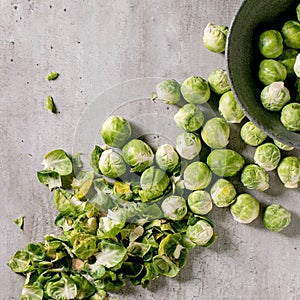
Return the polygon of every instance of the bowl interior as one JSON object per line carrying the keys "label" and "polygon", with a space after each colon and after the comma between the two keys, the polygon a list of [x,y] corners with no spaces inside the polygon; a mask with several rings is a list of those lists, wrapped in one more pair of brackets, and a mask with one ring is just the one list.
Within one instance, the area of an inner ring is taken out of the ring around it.
{"label": "bowl interior", "polygon": [[293,0],[245,0],[234,18],[230,28],[227,41],[226,54],[228,76],[234,94],[237,100],[242,107],[247,117],[257,126],[266,132],[269,136],[289,145],[300,148],[300,133],[288,131],[280,122],[280,113],[275,113],[264,109],[260,101],[260,94],[262,86],[258,79],[258,66],[261,58],[257,47],[259,34],[268,29],[275,29],[280,30],[285,21],[292,19],[296,19],[295,9],[299,1]]}

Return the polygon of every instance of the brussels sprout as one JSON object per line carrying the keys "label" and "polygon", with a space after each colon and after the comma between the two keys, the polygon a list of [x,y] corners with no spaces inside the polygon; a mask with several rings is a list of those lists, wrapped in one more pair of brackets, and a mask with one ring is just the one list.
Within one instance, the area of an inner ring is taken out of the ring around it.
{"label": "brussels sprout", "polygon": [[273,82],[279,81],[283,81],[285,80],[287,76],[287,72],[286,68],[282,63],[277,61],[273,59],[265,59],[260,63],[259,68],[258,76],[260,81],[265,85],[269,85]]}
{"label": "brussels sprout", "polygon": [[300,103],[290,103],[283,107],[282,112],[281,110],[281,115],[280,119],[282,123],[288,130],[293,131],[300,131]]}
{"label": "brussels sprout", "polygon": [[214,233],[211,224],[204,220],[201,219],[191,226],[190,224],[187,228],[186,234],[189,239],[197,245],[204,246],[209,243],[209,242],[212,238]]}
{"label": "brussels sprout", "polygon": [[134,139],[130,141],[122,148],[122,154],[123,158],[127,164],[131,166],[133,172],[141,172],[151,165],[152,165],[154,159],[154,155],[152,149],[144,141],[136,139]]}
{"label": "brussels sprout", "polygon": [[230,127],[228,123],[222,118],[218,117],[214,117],[206,122],[203,127],[201,131],[201,136],[204,142],[210,147],[214,149],[222,148],[226,146],[229,142],[230,131]]}
{"label": "brussels sprout", "polygon": [[266,134],[252,123],[253,122],[249,121],[242,126],[240,131],[240,135],[243,141],[247,144],[253,146],[257,146],[261,144],[267,137],[267,134]]}
{"label": "brussels sprout", "polygon": [[243,167],[245,163],[244,159],[240,154],[233,150],[229,149],[216,149],[218,150],[214,150],[208,155],[207,160],[207,164],[214,174],[219,175],[217,176],[231,177],[237,175],[237,174]]}
{"label": "brussels sprout", "polygon": [[170,180],[166,173],[160,169],[153,166],[151,166],[142,173],[140,180],[140,184],[142,189],[139,192],[142,202],[146,202],[154,200],[162,196],[167,188],[169,184]]}
{"label": "brussels sprout", "polygon": [[183,178],[186,189],[191,190],[197,190],[204,189],[210,184],[212,177],[212,176],[211,172],[205,163],[201,162],[192,162],[192,163],[188,165],[184,171]]}
{"label": "brussels sprout", "polygon": [[204,116],[203,112],[195,105],[190,103],[186,104],[180,108],[176,114],[175,113],[174,119],[178,127],[185,131],[192,132],[198,130],[202,125],[204,121]]}
{"label": "brussels sprout", "polygon": [[211,188],[210,192],[212,199],[214,203],[217,207],[227,207],[232,203],[234,202],[236,196],[236,192],[235,188],[232,183],[225,179],[221,178],[216,181]]}
{"label": "brussels sprout", "polygon": [[256,190],[260,191],[264,191],[269,188],[269,176],[265,169],[255,164],[250,164],[246,166],[245,166],[241,174],[241,181],[246,188]]}
{"label": "brussels sprout", "polygon": [[281,55],[279,56],[278,61],[282,63],[286,68],[287,72],[287,75],[294,75],[294,66],[298,52],[297,50],[288,48],[289,49],[284,49]]}
{"label": "brussels sprout", "polygon": [[227,72],[227,71],[223,69],[214,69],[210,75],[209,74],[208,81],[209,85],[212,91],[219,95],[223,94],[231,89],[230,86],[228,79]]}
{"label": "brussels sprout", "polygon": [[250,223],[254,220],[259,216],[260,209],[260,205],[257,199],[254,197],[246,193],[245,193],[238,195],[235,202],[230,206],[230,211],[234,219],[235,220],[240,223],[244,223],[246,224]]}
{"label": "brussels sprout", "polygon": [[228,91],[221,96],[219,102],[219,106],[218,108],[220,113],[225,120],[229,123],[240,123],[243,119],[245,117],[244,113],[242,109],[235,99],[232,91]]}
{"label": "brussels sprout", "polygon": [[125,173],[126,171],[126,165],[121,155],[111,149],[110,149],[103,151],[103,152],[100,157],[99,164],[99,168],[102,174],[110,178],[115,178],[119,177]]}
{"label": "brussels sprout", "polygon": [[173,79],[169,79],[161,82],[156,85],[156,93],[153,93],[152,98],[152,100],[158,99],[162,101],[163,103],[168,104],[175,104],[179,102],[181,98],[180,88],[180,84],[175,80]]}
{"label": "brussels sprout", "polygon": [[289,102],[291,97],[290,96],[289,90],[284,86],[284,82],[280,81],[278,82],[274,82],[269,85],[265,86],[260,95],[260,99],[264,108],[265,108],[271,111],[280,111],[283,107],[285,105]]}
{"label": "brussels sprout", "polygon": [[298,158],[294,156],[288,156],[284,158],[283,158],[279,164],[277,168],[277,172],[280,179],[286,188],[296,188],[298,187],[298,183],[300,180],[300,162]]}
{"label": "brussels sprout", "polygon": [[300,48],[300,23],[297,21],[291,20],[286,22],[285,22],[281,30],[284,42],[286,45],[287,46],[291,48],[298,49]]}
{"label": "brussels sprout", "polygon": [[296,57],[295,64],[294,62],[293,70],[297,77],[300,77],[300,55],[299,53]]}
{"label": "brussels sprout", "polygon": [[298,21],[300,21],[300,4],[298,4],[296,8],[296,13]]}
{"label": "brussels sprout", "polygon": [[225,51],[227,35],[228,33],[228,28],[227,26],[223,26],[217,25],[210,23],[208,23],[204,30],[203,39],[204,46],[210,51],[219,53]]}
{"label": "brussels sprout", "polygon": [[161,207],[162,210],[165,218],[175,221],[178,221],[182,219],[187,213],[187,208],[186,201],[183,197],[174,195],[172,195],[163,200]]}
{"label": "brussels sprout", "polygon": [[286,151],[290,151],[294,149],[294,147],[292,146],[287,145],[275,139],[273,139],[274,144],[280,149]]}
{"label": "brussels sprout", "polygon": [[155,159],[158,166],[163,170],[168,172],[172,172],[176,167],[177,166],[179,161],[179,157],[173,146],[169,144],[164,144],[159,146],[158,146],[157,150],[155,154]]}
{"label": "brussels sprout", "polygon": [[191,160],[197,156],[200,153],[202,146],[200,139],[196,134],[186,132],[182,132],[184,133],[179,134],[176,139],[176,151],[178,152],[180,156],[186,159]]}
{"label": "brussels sprout", "polygon": [[282,54],[283,50],[283,40],[280,32],[276,30],[267,30],[262,33],[259,38],[258,47],[262,55],[267,58],[275,58]]}
{"label": "brussels sprout", "polygon": [[128,121],[123,118],[119,116],[111,116],[106,119],[102,125],[101,131],[101,135],[105,143],[106,144],[112,147],[121,147],[128,141],[131,136],[131,127]]}
{"label": "brussels sprout", "polygon": [[254,162],[258,165],[263,168],[267,171],[271,171],[277,168],[278,165],[281,158],[281,153],[279,149],[275,144],[271,143],[264,143],[256,148],[254,155]]}
{"label": "brussels sprout", "polygon": [[191,211],[195,214],[200,215],[204,215],[208,213],[212,210],[213,206],[212,203],[212,199],[210,195],[207,191],[202,190],[198,190],[189,194],[188,199],[188,205]]}
{"label": "brussels sprout", "polygon": [[277,232],[281,231],[289,225],[291,220],[291,213],[286,209],[280,205],[278,204],[270,204],[265,210],[263,216],[263,222],[266,228],[270,230],[271,231]]}
{"label": "brussels sprout", "polygon": [[182,95],[187,102],[194,104],[202,104],[208,101],[210,97],[211,93],[209,85],[207,81],[201,77],[197,76],[193,76],[188,78],[182,83],[181,87],[181,91]]}

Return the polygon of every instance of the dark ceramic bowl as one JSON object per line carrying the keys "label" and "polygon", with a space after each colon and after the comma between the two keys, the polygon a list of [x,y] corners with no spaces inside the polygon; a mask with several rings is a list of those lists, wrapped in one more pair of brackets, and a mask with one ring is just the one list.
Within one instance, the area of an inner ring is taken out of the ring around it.
{"label": "dark ceramic bowl", "polygon": [[234,95],[244,111],[246,116],[258,127],[265,131],[270,137],[278,140],[288,145],[300,148],[300,133],[288,131],[280,121],[280,113],[272,112],[264,109],[260,101],[260,94],[262,86],[258,79],[258,66],[261,59],[257,46],[259,34],[268,29],[275,29],[280,30],[285,21],[296,18],[295,9],[300,0],[245,0],[237,12],[230,27],[227,42],[226,52],[227,68],[229,79]]}

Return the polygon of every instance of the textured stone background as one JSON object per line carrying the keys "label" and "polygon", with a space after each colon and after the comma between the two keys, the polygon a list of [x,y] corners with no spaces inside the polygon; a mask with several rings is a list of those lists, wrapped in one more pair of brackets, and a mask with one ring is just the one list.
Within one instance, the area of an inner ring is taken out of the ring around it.
{"label": "textured stone background", "polygon": [[[131,79],[154,77],[174,78],[180,81],[192,75],[208,76],[213,69],[226,66],[223,54],[212,54],[202,46],[201,38],[204,27],[211,21],[220,24],[229,25],[240,4],[240,0],[225,1],[219,0],[146,0],[115,0],[111,1],[95,0],[2,0],[0,4],[0,102],[0,162],[1,204],[0,221],[1,230],[0,247],[0,299],[8,300],[19,299],[23,278],[11,272],[6,264],[15,251],[26,246],[29,241],[41,241],[44,235],[55,231],[53,223],[56,213],[51,195],[36,179],[36,171],[40,169],[43,155],[54,148],[61,148],[72,151],[74,131],[83,112],[99,94],[115,85]],[[261,299],[265,300],[300,299],[300,213],[299,190],[285,190],[273,172],[271,178],[271,189],[263,193],[256,194],[263,206],[269,203],[279,203],[291,210],[293,219],[290,227],[280,233],[269,232],[264,228],[260,217],[249,225],[236,224],[227,209],[214,209],[210,217],[215,221],[219,239],[210,249],[195,249],[190,253],[187,265],[176,279],[159,278],[146,289],[129,285],[116,294],[121,299],[201,299],[206,300],[237,299],[244,300]],[[54,97],[59,113],[52,114],[44,110],[45,98],[49,93]],[[25,227],[22,232],[12,221],[21,214],[25,214]],[[61,75],[56,82],[46,82],[45,77],[49,71],[58,71]],[[252,149],[242,149],[250,158]],[[113,103],[104,103],[114,110]]]}

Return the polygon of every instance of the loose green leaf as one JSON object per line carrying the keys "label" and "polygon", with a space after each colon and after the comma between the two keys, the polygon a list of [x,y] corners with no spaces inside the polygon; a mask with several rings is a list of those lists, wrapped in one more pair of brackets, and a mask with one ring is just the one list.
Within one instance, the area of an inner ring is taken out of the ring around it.
{"label": "loose green leaf", "polygon": [[20,216],[14,220],[14,223],[21,229],[23,229],[24,225],[24,218],[26,218],[22,215]]}
{"label": "loose green leaf", "polygon": [[51,192],[53,189],[61,187],[62,185],[61,177],[57,172],[53,171],[46,170],[42,170],[37,172],[37,176],[40,182],[48,187]]}
{"label": "loose green leaf", "polygon": [[58,72],[50,72],[49,74],[48,72],[47,79],[49,81],[54,80],[58,78],[59,74]]}
{"label": "loose green leaf", "polygon": [[46,100],[46,102],[45,109],[53,113],[56,113],[56,107],[52,96],[49,95]]}
{"label": "loose green leaf", "polygon": [[22,288],[21,300],[41,300],[45,299],[43,297],[44,294],[43,289],[35,286],[29,285],[24,285],[23,290]]}

